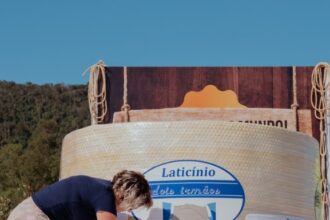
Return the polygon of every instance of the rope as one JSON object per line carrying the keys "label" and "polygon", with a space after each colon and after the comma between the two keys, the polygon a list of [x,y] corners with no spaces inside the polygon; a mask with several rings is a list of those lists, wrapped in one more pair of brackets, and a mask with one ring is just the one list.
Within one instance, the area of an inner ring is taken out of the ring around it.
{"label": "rope", "polygon": [[129,122],[129,115],[130,105],[128,103],[128,79],[127,72],[127,68],[125,65],[123,73],[124,82],[123,85],[123,104],[121,108],[121,112],[122,110],[125,114],[125,122]]}
{"label": "rope", "polygon": [[[89,108],[91,116],[91,124],[99,124],[103,122],[108,110],[107,108],[106,91],[106,85],[105,66],[104,62],[101,60],[95,64],[88,68],[83,74],[84,76],[88,69],[90,70],[90,76],[88,88],[88,92]],[[101,90],[99,87],[99,81],[101,81]]]}
{"label": "rope", "polygon": [[298,112],[297,112],[299,107],[297,99],[297,92],[296,71],[296,66],[293,66],[292,69],[293,73],[292,78],[293,86],[292,84],[293,94],[293,103],[291,105],[291,109],[293,110],[294,118],[296,128],[297,132],[299,130],[298,123]]}
{"label": "rope", "polygon": [[330,65],[326,63],[318,63],[313,70],[311,80],[312,80],[311,101],[312,106],[314,109],[314,114],[316,118],[320,120],[320,165],[321,179],[320,177],[321,192],[322,212],[321,212],[323,220],[328,220],[329,206],[328,190],[327,169],[327,149],[326,142],[327,144],[326,127],[326,122],[327,112],[330,106],[327,102],[326,99],[327,92],[330,92],[328,83],[327,78],[330,73]]}

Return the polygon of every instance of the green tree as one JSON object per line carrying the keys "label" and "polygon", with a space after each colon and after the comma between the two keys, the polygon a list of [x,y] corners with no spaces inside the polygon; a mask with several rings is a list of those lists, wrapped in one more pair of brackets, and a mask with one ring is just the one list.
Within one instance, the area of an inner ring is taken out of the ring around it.
{"label": "green tree", "polygon": [[31,83],[23,84],[17,84],[12,82],[0,81],[0,192],[0,220],[6,219],[10,209],[14,207],[22,200],[33,192],[38,190],[44,186],[54,182],[58,180],[60,156],[60,149],[63,138],[66,134],[74,130],[89,125],[90,121],[87,97],[87,85],[80,85],[68,86],[60,84],[53,85],[49,84],[39,86]]}

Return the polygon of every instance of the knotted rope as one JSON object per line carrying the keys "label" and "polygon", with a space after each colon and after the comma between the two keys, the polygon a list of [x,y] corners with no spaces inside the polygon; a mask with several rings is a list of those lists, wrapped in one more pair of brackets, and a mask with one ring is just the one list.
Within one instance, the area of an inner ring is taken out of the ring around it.
{"label": "knotted rope", "polygon": [[[89,108],[91,116],[91,124],[99,124],[104,122],[104,119],[107,113],[106,85],[105,66],[104,62],[101,60],[95,64],[88,68],[83,74],[84,75],[89,69],[90,73],[90,76],[88,88],[88,92]],[[101,88],[99,88],[100,83],[101,84]]]}
{"label": "knotted rope", "polygon": [[327,168],[328,168],[327,159],[328,156],[326,142],[327,144],[326,123],[327,112],[330,108],[330,102],[326,97],[330,91],[329,88],[329,78],[328,74],[330,74],[330,65],[326,63],[318,63],[313,70],[311,79],[312,83],[311,98],[311,103],[314,110],[314,114],[316,118],[320,120],[320,170],[321,174],[320,183],[321,187],[322,217],[324,220],[328,220],[329,204],[328,191]]}
{"label": "knotted rope", "polygon": [[129,115],[130,105],[128,103],[128,81],[127,68],[126,66],[124,67],[123,76],[124,81],[123,86],[123,104],[121,108],[121,111],[123,111],[125,116],[125,122],[129,122]]}

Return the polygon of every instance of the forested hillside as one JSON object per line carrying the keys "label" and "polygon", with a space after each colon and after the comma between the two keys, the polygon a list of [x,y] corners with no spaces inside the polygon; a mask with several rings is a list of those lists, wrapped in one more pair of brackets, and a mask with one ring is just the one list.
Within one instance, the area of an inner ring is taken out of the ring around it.
{"label": "forested hillside", "polygon": [[49,84],[41,86],[29,83],[23,85],[4,81],[0,81],[0,220],[6,219],[9,210],[25,197],[44,186],[58,180],[60,152],[61,143],[64,136],[71,131],[89,125],[90,120],[87,97],[87,86],[83,85],[68,86],[60,84],[53,85]]}

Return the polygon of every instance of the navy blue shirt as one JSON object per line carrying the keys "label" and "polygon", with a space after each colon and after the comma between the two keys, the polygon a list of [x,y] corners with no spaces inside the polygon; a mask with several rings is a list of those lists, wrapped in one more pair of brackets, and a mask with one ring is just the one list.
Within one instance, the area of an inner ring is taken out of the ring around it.
{"label": "navy blue shirt", "polygon": [[85,220],[96,219],[96,211],[107,211],[116,215],[115,199],[113,191],[112,192],[111,182],[106,180],[84,176],[73,176],[50,185],[32,195],[32,199],[41,210],[52,220]]}

